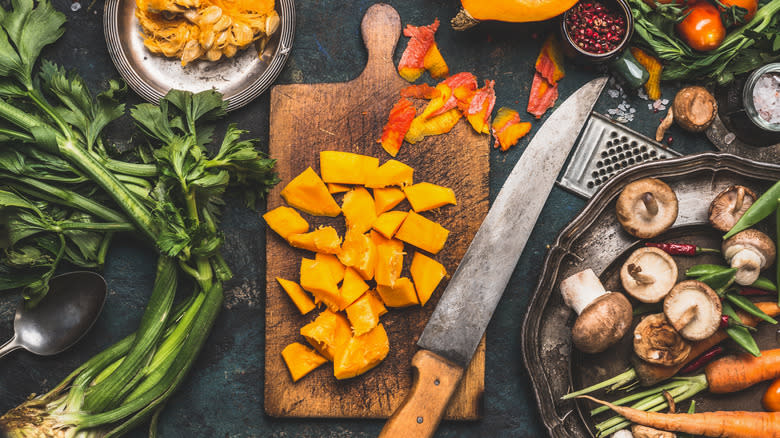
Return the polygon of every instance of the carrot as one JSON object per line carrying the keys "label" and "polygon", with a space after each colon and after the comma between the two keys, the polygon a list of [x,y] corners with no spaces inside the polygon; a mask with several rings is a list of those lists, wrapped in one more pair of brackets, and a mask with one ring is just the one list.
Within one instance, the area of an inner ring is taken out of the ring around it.
{"label": "carrot", "polygon": [[627,407],[619,406],[587,396],[579,396],[608,407],[631,422],[661,430],[685,433],[710,437],[735,438],[780,438],[780,413],[737,411],[722,411],[687,414],[667,414],[643,411]]}
{"label": "carrot", "polygon": [[[632,363],[636,372],[639,383],[643,386],[651,386],[674,376],[686,363],[673,366],[667,366],[652,364],[632,356]],[[692,344],[689,356],[692,359],[697,357],[716,345],[728,338],[728,336],[724,330],[719,330],[709,338]],[[773,317],[780,315],[780,308],[776,302],[756,302],[755,305],[766,314]],[[753,316],[740,311],[738,313],[744,324],[750,326],[756,326],[760,320]]]}
{"label": "carrot", "polygon": [[706,366],[705,373],[709,386],[709,391],[713,393],[730,393],[744,389],[764,381],[780,377],[780,348],[771,350],[763,350],[760,357],[755,357],[750,354],[744,353],[734,356],[725,357],[715,361]]}

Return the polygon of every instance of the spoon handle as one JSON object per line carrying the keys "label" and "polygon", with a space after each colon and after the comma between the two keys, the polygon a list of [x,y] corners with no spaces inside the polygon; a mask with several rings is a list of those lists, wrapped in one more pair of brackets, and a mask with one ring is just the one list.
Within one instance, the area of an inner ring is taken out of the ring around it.
{"label": "spoon handle", "polygon": [[12,351],[17,349],[21,347],[21,345],[17,342],[17,338],[15,335],[14,337],[5,343],[4,345],[0,346],[0,358],[1,358]]}

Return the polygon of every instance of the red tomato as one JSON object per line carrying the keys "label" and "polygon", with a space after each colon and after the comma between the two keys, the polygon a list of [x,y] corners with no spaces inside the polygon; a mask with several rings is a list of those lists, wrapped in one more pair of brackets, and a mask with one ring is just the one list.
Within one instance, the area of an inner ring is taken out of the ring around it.
{"label": "red tomato", "polygon": [[725,12],[726,8],[730,8],[730,7],[735,6],[745,9],[747,12],[740,22],[733,24],[740,24],[748,22],[753,18],[758,8],[758,0],[720,0],[720,4],[722,4],[725,8],[719,7],[721,12]]}
{"label": "red tomato", "polygon": [[708,51],[717,48],[725,38],[726,31],[717,8],[708,2],[695,3],[685,11],[689,12],[686,18],[676,26],[677,33],[689,46],[695,50],[702,51]]}
{"label": "red tomato", "polygon": [[780,379],[776,379],[770,386],[767,390],[763,397],[762,401],[764,408],[768,411],[772,412],[776,412],[780,411]]}

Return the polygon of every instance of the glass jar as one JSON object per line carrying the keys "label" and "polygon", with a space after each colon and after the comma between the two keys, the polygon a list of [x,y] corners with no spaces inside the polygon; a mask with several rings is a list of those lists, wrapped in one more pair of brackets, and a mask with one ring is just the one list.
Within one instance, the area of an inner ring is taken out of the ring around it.
{"label": "glass jar", "polygon": [[[766,100],[775,100],[777,103],[777,91],[780,86],[780,63],[771,63],[759,68],[752,72],[746,81],[743,89],[742,98],[745,112],[752,123],[763,130],[773,132],[780,132],[780,113],[780,105],[775,104],[772,109],[774,112],[772,116],[776,123],[772,123],[761,115],[761,111],[764,107],[757,108],[756,104],[759,99],[759,105],[762,105],[759,98],[754,94],[757,88],[761,89],[765,88],[767,93]],[[774,89],[775,96],[774,99],[770,95]],[[765,111],[770,111],[767,107]],[[769,80],[765,79],[767,76]]]}

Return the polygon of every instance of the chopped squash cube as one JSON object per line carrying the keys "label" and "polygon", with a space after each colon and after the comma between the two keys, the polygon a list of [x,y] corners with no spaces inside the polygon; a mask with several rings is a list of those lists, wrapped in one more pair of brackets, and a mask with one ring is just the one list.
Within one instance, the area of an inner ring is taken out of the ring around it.
{"label": "chopped squash cube", "polygon": [[409,212],[401,211],[391,211],[382,214],[377,218],[373,225],[373,229],[377,231],[390,240],[400,227]]}
{"label": "chopped squash cube", "polygon": [[300,284],[302,288],[313,294],[317,302],[322,302],[332,309],[340,309],[346,307],[339,293],[337,283],[333,281],[332,274],[328,266],[315,260],[303,258],[301,262],[300,275]]}
{"label": "chopped squash cube", "polygon": [[332,183],[327,183],[326,185],[328,189],[329,193],[333,194],[346,192],[350,190],[352,188],[348,185]]}
{"label": "chopped squash cube", "polygon": [[376,262],[376,247],[371,238],[367,235],[353,231],[348,231],[343,245],[341,251],[338,255],[339,260],[346,266],[352,267],[358,271],[364,280],[370,280],[374,277],[374,273]]}
{"label": "chopped squash cube", "polygon": [[375,206],[374,201],[370,193],[364,187],[359,187],[345,194],[342,205],[342,210],[344,214],[347,227],[348,230],[352,230],[361,233],[365,233],[370,229],[377,217],[375,210]]}
{"label": "chopped squash cube", "polygon": [[393,287],[400,276],[403,265],[403,242],[393,239],[377,245],[377,264],[375,272],[375,279],[378,285],[390,286]]}
{"label": "chopped squash cube", "polygon": [[389,307],[405,307],[420,304],[412,281],[406,277],[401,277],[395,281],[394,286],[377,285],[377,290],[385,305]]}
{"label": "chopped squash cube", "polygon": [[340,252],[341,239],[333,227],[326,226],[308,233],[300,234],[293,234],[288,237],[288,242],[294,247],[316,252],[331,254],[336,254]]}
{"label": "chopped squash cube", "polygon": [[330,193],[322,180],[310,166],[303,172],[288,183],[281,192],[281,195],[289,205],[312,215],[334,217],[339,215],[341,211],[338,205]]}
{"label": "chopped squash cube", "polygon": [[368,291],[346,308],[346,313],[352,328],[353,335],[357,336],[368,332],[379,324],[379,318],[387,312],[386,308],[374,291]]}
{"label": "chopped squash cube", "polygon": [[393,187],[387,188],[377,188],[373,189],[373,194],[375,205],[376,214],[380,215],[392,209],[402,201],[405,199],[405,194],[401,189]]}
{"label": "chopped squash cube", "polygon": [[333,276],[335,283],[339,283],[343,280],[346,267],[340,262],[336,255],[331,254],[317,253],[315,256],[315,261],[327,265]]}
{"label": "chopped squash cube", "polygon": [[355,377],[368,371],[380,363],[387,355],[389,351],[389,341],[385,330],[382,324],[379,324],[369,332],[359,336],[352,337],[343,348],[339,349],[334,360],[334,376],[340,380]]}
{"label": "chopped squash cube", "polygon": [[345,272],[343,283],[340,289],[341,300],[343,307],[339,310],[343,310],[346,308],[362,295],[369,289],[369,285],[366,283],[358,272],[352,268],[347,268]]}
{"label": "chopped squash cube", "polygon": [[276,277],[276,279],[298,309],[301,314],[306,314],[315,308],[315,304],[302,288],[296,283],[292,281]]}
{"label": "chopped squash cube", "polygon": [[456,205],[456,200],[455,195],[452,189],[429,183],[424,182],[405,187],[403,190],[413,209],[417,212],[425,211],[440,207],[447,204],[451,204]]}
{"label": "chopped squash cube", "polygon": [[414,212],[409,212],[407,217],[395,235],[396,238],[433,254],[438,253],[443,247],[449,233],[444,227]]}
{"label": "chopped squash cube", "polygon": [[309,230],[309,224],[295,209],[284,206],[280,206],[264,214],[263,218],[271,229],[285,239],[291,235],[304,233]]}
{"label": "chopped squash cube", "polygon": [[378,158],[348,152],[336,151],[322,151],[320,154],[320,167],[323,181],[327,183],[349,184],[364,185],[367,175],[373,173],[379,165]]}
{"label": "chopped squash cube", "polygon": [[301,378],[321,365],[329,361],[318,354],[313,350],[297,342],[295,342],[285,347],[281,353],[293,380],[293,382],[297,382]]}
{"label": "chopped squash cube", "polygon": [[398,186],[402,187],[413,183],[413,175],[414,169],[407,165],[396,160],[391,159],[377,168],[375,172],[369,175],[364,186],[371,188],[382,188],[390,186]]}
{"label": "chopped squash cube", "polygon": [[336,352],[346,345],[351,337],[351,331],[348,320],[341,314],[327,309],[318,315],[315,320],[301,328],[300,333],[307,341],[313,347],[328,360],[333,361]]}
{"label": "chopped squash cube", "polygon": [[411,274],[421,306],[425,305],[439,284],[446,274],[446,269],[441,263],[421,253],[416,252],[413,257],[410,269]]}

